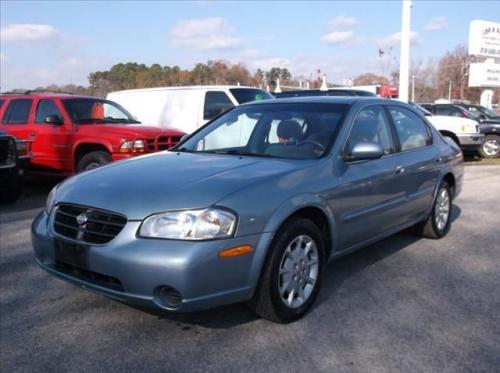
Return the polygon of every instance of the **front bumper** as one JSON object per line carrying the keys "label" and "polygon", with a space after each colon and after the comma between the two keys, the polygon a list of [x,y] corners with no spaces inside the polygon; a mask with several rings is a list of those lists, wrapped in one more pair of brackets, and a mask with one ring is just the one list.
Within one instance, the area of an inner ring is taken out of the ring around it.
{"label": "front bumper", "polygon": [[[118,235],[111,241],[104,245],[88,246],[88,270],[101,276],[108,276],[118,279],[122,287],[117,289],[95,281],[91,277],[79,276],[61,269],[55,261],[55,248],[56,240],[63,240],[52,232],[50,218],[43,211],[32,224],[32,241],[37,263],[51,274],[90,290],[124,302],[144,306],[154,306],[180,312],[189,312],[247,300],[251,298],[258,279],[261,264],[272,235],[268,233],[226,239],[200,242],[173,240],[143,239],[136,236],[140,221],[129,221]],[[179,307],[173,308],[166,306],[159,297],[158,290],[161,285],[175,288],[182,296],[182,301]],[[220,250],[249,243],[254,248],[252,252],[244,256],[221,259],[217,255]]]}
{"label": "front bumper", "polygon": [[473,134],[457,134],[457,137],[460,143],[460,147],[463,149],[471,149],[469,150],[477,149],[483,145],[484,141],[484,134],[475,133]]}

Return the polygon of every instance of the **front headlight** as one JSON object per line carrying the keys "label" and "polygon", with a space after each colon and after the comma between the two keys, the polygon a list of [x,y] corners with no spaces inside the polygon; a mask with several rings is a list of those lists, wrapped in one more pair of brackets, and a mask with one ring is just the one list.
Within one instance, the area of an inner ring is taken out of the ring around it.
{"label": "front headlight", "polygon": [[55,196],[57,188],[57,184],[55,187],[53,187],[48,196],[46,202],[44,210],[49,216],[51,212],[54,205],[55,200]]}
{"label": "front headlight", "polygon": [[224,238],[232,236],[235,230],[237,218],[234,214],[226,210],[210,208],[201,210],[191,210],[161,213],[153,215],[145,219],[140,228],[139,234],[143,237],[172,239],[191,240],[200,240]]}

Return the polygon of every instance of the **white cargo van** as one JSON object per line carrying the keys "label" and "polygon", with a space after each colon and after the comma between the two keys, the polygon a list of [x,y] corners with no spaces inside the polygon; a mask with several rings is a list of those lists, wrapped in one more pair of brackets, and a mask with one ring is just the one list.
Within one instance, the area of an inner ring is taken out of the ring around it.
{"label": "white cargo van", "polygon": [[107,99],[119,103],[141,122],[165,129],[177,129],[189,134],[219,114],[233,107],[246,102],[265,99],[274,99],[269,93],[261,89],[241,86],[185,86],[183,87],[166,87],[128,90],[112,92],[107,95]]}

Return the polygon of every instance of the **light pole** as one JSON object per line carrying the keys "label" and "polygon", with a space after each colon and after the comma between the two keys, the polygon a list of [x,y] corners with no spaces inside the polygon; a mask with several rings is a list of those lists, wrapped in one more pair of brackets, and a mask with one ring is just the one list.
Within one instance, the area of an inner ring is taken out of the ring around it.
{"label": "light pole", "polygon": [[448,101],[450,101],[451,103],[451,99],[452,85],[452,81],[450,78],[449,82],[448,97]]}
{"label": "light pole", "polygon": [[412,5],[411,0],[402,0],[402,14],[401,37],[400,60],[399,89],[399,100],[406,102],[408,101],[409,70],[410,50],[410,31],[411,13],[411,9]]}
{"label": "light pole", "polygon": [[412,80],[411,97],[411,101],[414,102],[415,100],[415,75],[412,75]]}

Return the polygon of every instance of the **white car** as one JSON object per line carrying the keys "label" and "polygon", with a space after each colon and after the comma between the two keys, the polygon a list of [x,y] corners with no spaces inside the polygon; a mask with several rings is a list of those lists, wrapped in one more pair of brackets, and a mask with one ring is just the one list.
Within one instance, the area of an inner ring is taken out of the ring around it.
{"label": "white car", "polygon": [[472,150],[477,151],[482,145],[484,141],[484,135],[480,133],[478,121],[470,119],[452,116],[434,115],[422,106],[411,102],[410,104],[422,112],[430,123],[445,137],[452,139],[462,150]]}
{"label": "white car", "polygon": [[166,87],[127,90],[111,92],[106,98],[118,103],[129,111],[139,121],[164,129],[177,129],[189,134],[193,132],[211,119],[235,106],[248,102],[265,99],[274,99],[274,97],[264,90],[252,87],[219,85],[221,86],[200,86]]}

